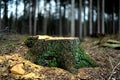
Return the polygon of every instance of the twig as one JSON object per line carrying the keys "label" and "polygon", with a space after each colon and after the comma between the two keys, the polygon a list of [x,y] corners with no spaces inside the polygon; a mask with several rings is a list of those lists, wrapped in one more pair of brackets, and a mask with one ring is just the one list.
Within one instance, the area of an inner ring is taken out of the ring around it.
{"label": "twig", "polygon": [[112,59],[109,55],[109,60],[112,70],[114,67],[112,63],[112,60],[110,59]]}
{"label": "twig", "polygon": [[113,75],[115,70],[120,64],[120,61],[113,69],[108,79],[109,80],[110,80]]}

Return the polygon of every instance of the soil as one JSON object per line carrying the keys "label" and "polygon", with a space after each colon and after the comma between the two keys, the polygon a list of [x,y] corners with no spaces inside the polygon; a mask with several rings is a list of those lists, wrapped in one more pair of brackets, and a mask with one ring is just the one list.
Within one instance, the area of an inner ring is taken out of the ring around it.
{"label": "soil", "polygon": [[[28,48],[24,45],[24,41],[28,35],[17,35],[19,34],[11,35],[5,35],[5,33],[1,39],[0,37],[0,80],[120,80],[120,50],[118,49],[119,50],[108,48],[102,47],[99,45],[98,44],[101,38],[85,38],[81,43],[82,46],[89,55],[95,60],[98,65],[98,67],[90,68],[82,68],[78,69],[78,74],[76,75],[69,72],[65,70],[59,68],[53,67],[45,67],[38,65],[35,64],[25,59],[25,56],[28,50]],[[10,71],[10,69],[15,65],[20,63],[23,63],[23,69],[25,70],[25,74],[21,75],[15,74]],[[102,44],[101,42],[100,44]]]}

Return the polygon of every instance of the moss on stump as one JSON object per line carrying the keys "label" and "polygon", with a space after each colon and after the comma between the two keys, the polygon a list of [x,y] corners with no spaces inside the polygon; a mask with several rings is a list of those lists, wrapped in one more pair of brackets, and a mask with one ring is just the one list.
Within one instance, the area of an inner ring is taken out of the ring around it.
{"label": "moss on stump", "polygon": [[71,72],[72,73],[77,73],[77,69],[81,67],[94,67],[95,65],[95,63],[88,54],[87,55],[83,49],[82,49],[80,45],[80,41],[79,38],[71,37],[57,37],[43,36],[39,36],[41,35],[37,36],[29,37],[25,42],[25,44],[31,49],[28,52],[27,56],[26,54],[27,59],[28,59],[33,62],[40,65],[45,66],[49,66],[62,68]]}

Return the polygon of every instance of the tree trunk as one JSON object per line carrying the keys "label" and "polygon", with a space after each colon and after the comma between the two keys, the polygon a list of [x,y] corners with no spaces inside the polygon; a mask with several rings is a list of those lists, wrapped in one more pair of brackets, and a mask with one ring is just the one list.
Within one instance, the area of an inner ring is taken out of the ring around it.
{"label": "tree trunk", "polygon": [[74,37],[75,35],[75,26],[74,13],[75,1],[76,0],[71,0],[71,36]]}
{"label": "tree trunk", "polygon": [[18,0],[16,0],[16,6],[15,17],[16,15],[15,22],[15,31],[19,32],[17,31],[19,31],[18,26],[18,13],[17,15],[18,9]]}
{"label": "tree trunk", "polygon": [[92,0],[90,0],[90,12],[89,25],[90,30],[89,34],[92,35],[93,32],[92,27],[93,26],[92,23],[92,16],[93,18],[92,13]]}
{"label": "tree trunk", "polygon": [[23,11],[24,13],[23,14],[25,18],[26,14],[26,10],[27,2],[25,0],[23,1],[24,5],[24,10]]}
{"label": "tree trunk", "polygon": [[29,2],[29,34],[32,35],[32,11],[31,8],[32,10],[31,5],[31,0]]}
{"label": "tree trunk", "polygon": [[46,9],[46,4],[47,4],[46,0],[44,0],[44,14],[43,27],[43,33],[46,34],[47,34],[47,25],[48,17],[48,13]]}
{"label": "tree trunk", "polygon": [[[61,2],[60,4],[59,7],[60,5],[59,10],[59,35],[62,36],[62,20],[61,16],[62,18],[61,13]],[[60,0],[57,1],[60,2]]]}
{"label": "tree trunk", "polygon": [[[66,35],[64,36],[70,36],[69,31],[69,20],[70,19],[66,18],[65,27],[66,25]],[[65,14],[65,16],[68,16],[69,18],[70,14],[66,14],[68,12],[66,11],[70,9],[68,6],[67,8],[68,0],[67,1],[66,5],[65,9],[66,7]]]}
{"label": "tree trunk", "polygon": [[1,22],[1,0],[0,1],[0,30],[2,29],[1,25],[2,27]]}
{"label": "tree trunk", "polygon": [[36,8],[38,0],[35,0],[34,5],[34,35],[38,34],[37,33],[37,22],[36,11],[37,11]]}
{"label": "tree trunk", "polygon": [[112,24],[113,30],[113,34],[115,34],[115,25],[114,14],[114,5],[113,3],[113,7],[112,16]]}
{"label": "tree trunk", "polygon": [[120,38],[120,0],[119,1],[119,28],[118,35]]}
{"label": "tree trunk", "polygon": [[51,14],[52,6],[52,5],[49,1],[49,13],[48,11],[49,19],[53,18],[50,16],[52,16]]}
{"label": "tree trunk", "polygon": [[63,36],[67,35],[66,34],[66,26],[67,28],[66,24],[66,20],[65,16],[67,15],[65,15],[66,9],[66,5],[64,3],[63,7],[64,9],[62,19],[62,27],[65,28],[61,31],[63,31]]}
{"label": "tree trunk", "polygon": [[[86,26],[87,28],[86,23],[86,18],[85,20],[86,14],[85,12],[86,8],[86,3],[84,1],[84,27],[83,28],[84,32],[84,36],[85,38],[87,34],[86,31]],[[86,1],[87,0],[85,0],[85,1]]]}
{"label": "tree trunk", "polygon": [[38,15],[40,12],[40,5],[39,7],[40,3],[40,0],[38,0],[37,3],[38,7],[37,5],[38,9]]}
{"label": "tree trunk", "polygon": [[[58,35],[59,34],[58,30],[59,32],[59,28],[57,27],[59,27],[58,23],[59,25],[58,20],[59,19],[56,19],[55,24],[55,35]],[[56,5],[55,3],[55,8],[56,14],[55,12],[54,16],[57,16],[55,15],[59,13],[59,9],[58,0],[55,1]]]}
{"label": "tree trunk", "polygon": [[4,17],[3,15],[4,25],[2,26],[7,27],[8,27],[8,7],[7,3],[9,3],[5,0],[4,3],[4,15],[3,13]]}
{"label": "tree trunk", "polygon": [[105,0],[102,0],[102,34],[105,34],[105,29],[104,20],[104,16],[105,12],[104,14],[105,6]]}
{"label": "tree trunk", "polygon": [[79,18],[79,37],[82,38],[82,32],[83,34],[82,27],[82,14],[81,16],[82,12],[82,0],[79,0],[79,16],[78,14]]}
{"label": "tree trunk", "polygon": [[77,73],[77,68],[83,67],[85,66],[89,67],[91,66],[95,66],[95,62],[91,59],[91,57],[86,54],[84,50],[80,47],[80,42],[79,38],[71,37],[56,37],[46,36],[42,36],[38,35],[40,36],[35,36],[28,38],[25,42],[25,43],[30,49],[30,50],[27,55],[26,57],[33,62],[36,62],[34,63],[39,64],[45,66],[50,66],[59,67],[69,71],[73,73]]}
{"label": "tree trunk", "polygon": [[100,33],[100,0],[97,0],[97,33]]}

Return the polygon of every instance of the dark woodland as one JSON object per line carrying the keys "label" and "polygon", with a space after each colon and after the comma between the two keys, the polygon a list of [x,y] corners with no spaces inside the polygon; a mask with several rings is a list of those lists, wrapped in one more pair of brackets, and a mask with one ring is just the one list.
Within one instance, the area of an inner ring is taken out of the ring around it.
{"label": "dark woodland", "polygon": [[0,0],[0,80],[120,80],[120,0]]}

